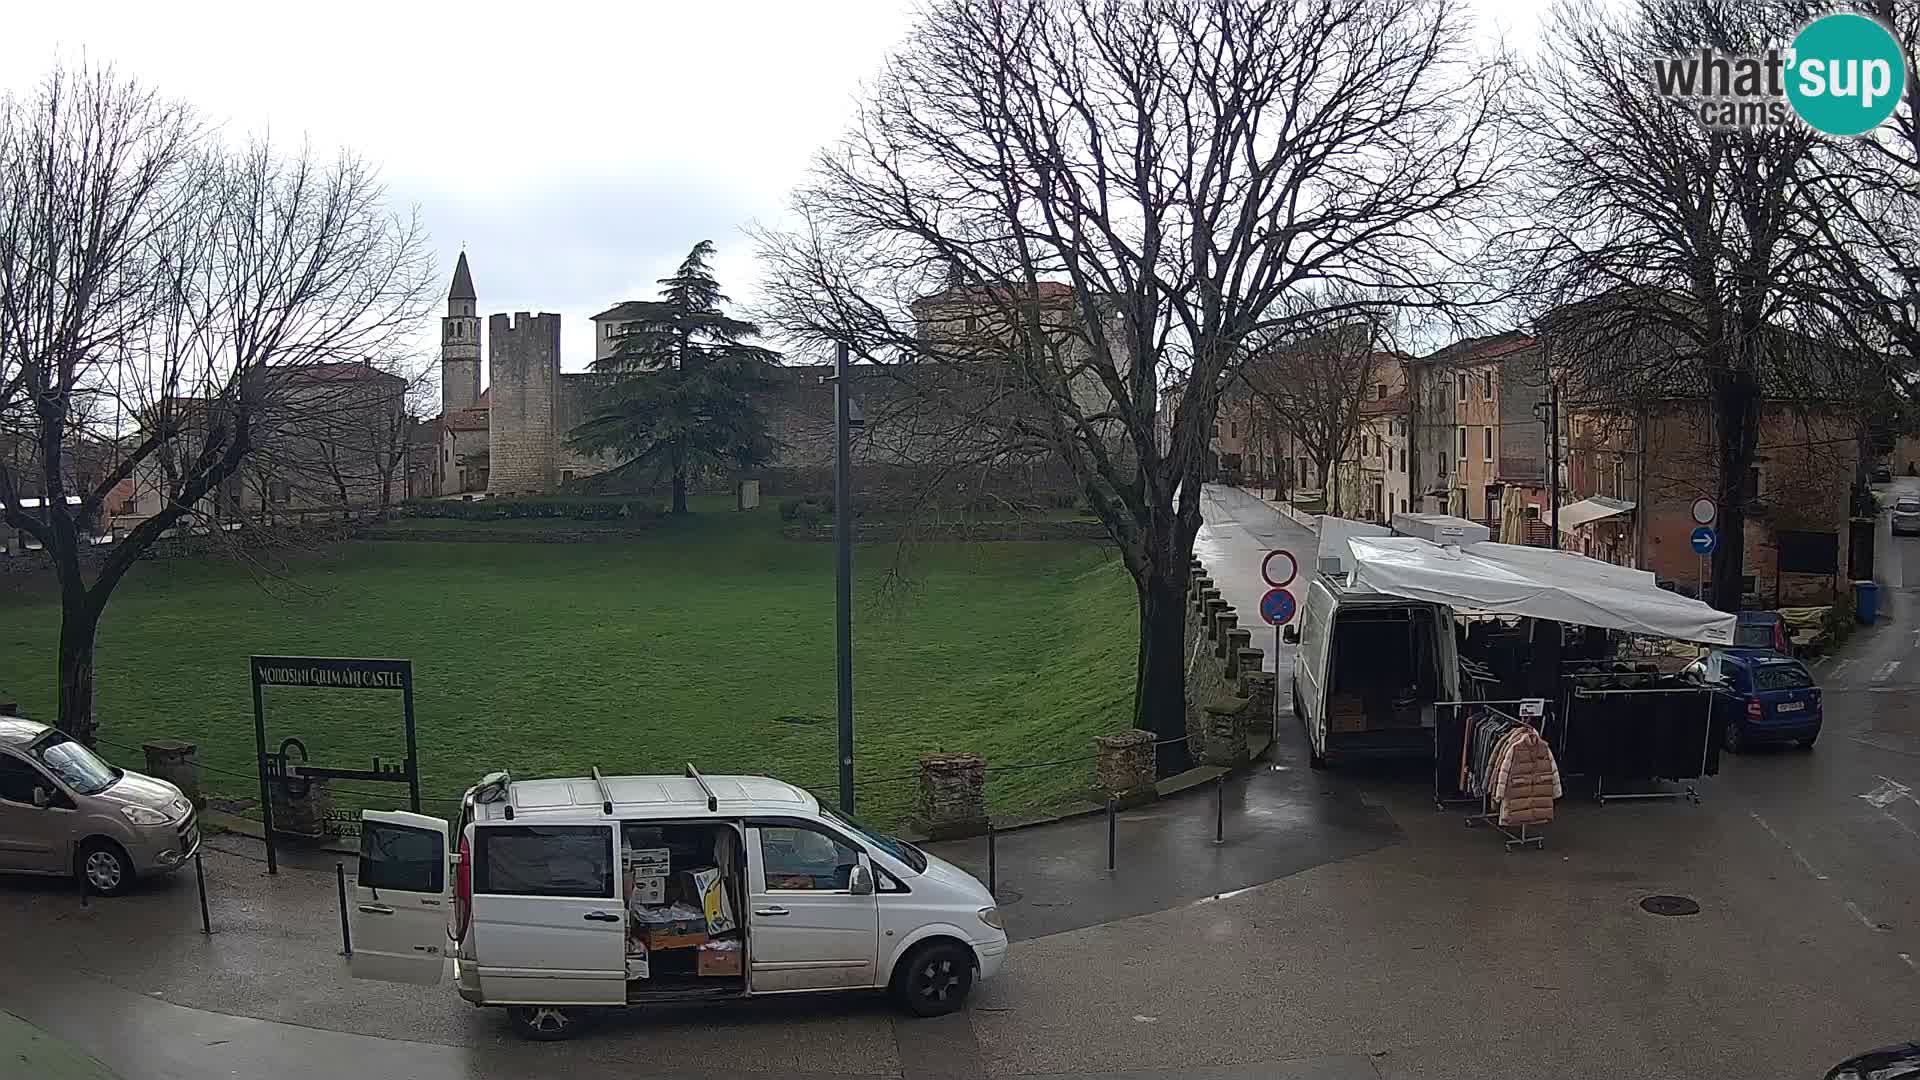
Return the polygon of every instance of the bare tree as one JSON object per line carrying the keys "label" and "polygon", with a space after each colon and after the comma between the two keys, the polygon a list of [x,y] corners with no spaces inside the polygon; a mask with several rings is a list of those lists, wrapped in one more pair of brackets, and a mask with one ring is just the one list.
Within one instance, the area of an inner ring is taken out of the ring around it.
{"label": "bare tree", "polygon": [[1727,538],[1712,553],[1712,604],[1736,611],[1741,601],[1745,526],[1753,497],[1749,486],[1764,399],[1832,399],[1839,362],[1799,332],[1809,295],[1829,291],[1824,239],[1813,223],[1831,213],[1820,187],[1809,182],[1823,137],[1808,127],[1711,128],[1660,95],[1653,76],[1653,60],[1708,48],[1748,56],[1789,36],[1807,6],[1784,0],[1646,0],[1626,15],[1570,1],[1556,8],[1528,97],[1535,140],[1535,185],[1545,196],[1514,248],[1528,292],[1556,310],[1540,312],[1550,363],[1569,402],[1612,405],[1706,395],[1713,430],[1720,529]]}
{"label": "bare tree", "polygon": [[1329,494],[1328,513],[1337,513],[1338,463],[1347,455],[1362,427],[1362,405],[1371,395],[1371,389],[1385,357],[1378,319],[1362,311],[1342,320],[1339,325],[1297,334],[1253,351],[1239,373],[1263,413],[1313,462],[1318,489]]}
{"label": "bare tree", "polygon": [[[1304,314],[1327,320],[1338,310],[1303,311],[1282,301],[1336,281],[1408,305],[1445,305],[1460,287],[1434,238],[1475,235],[1475,209],[1497,181],[1495,120],[1506,68],[1469,55],[1463,11],[1448,0],[954,0],[932,7],[871,88],[844,141],[821,156],[812,182],[795,196],[800,229],[762,234],[772,323],[801,345],[845,344],[871,363],[954,371],[1002,392],[998,406],[971,414],[976,435],[1007,446],[1036,446],[1070,470],[1092,512],[1105,524],[1137,586],[1141,621],[1133,722],[1160,734],[1159,769],[1184,767],[1184,596],[1211,425],[1248,342]],[[1164,450],[1155,436],[1159,394],[1182,382]]]}
{"label": "bare tree", "polygon": [[[111,593],[160,536],[200,512],[222,512],[244,463],[294,411],[303,370],[384,352],[417,327],[432,283],[423,234],[415,222],[389,215],[373,171],[349,156],[324,165],[306,151],[284,158],[263,142],[228,152],[198,129],[186,109],[108,71],[54,71],[35,95],[8,101],[0,127],[0,420],[26,434],[36,453],[24,467],[0,462],[0,497],[8,523],[45,546],[61,585],[62,613],[58,659],[59,727],[81,739],[93,737],[94,635]],[[84,558],[107,495],[128,479],[159,491],[158,506],[99,559]],[[107,460],[86,489],[76,491],[73,446],[85,442]],[[109,424],[135,433],[113,438]]]}

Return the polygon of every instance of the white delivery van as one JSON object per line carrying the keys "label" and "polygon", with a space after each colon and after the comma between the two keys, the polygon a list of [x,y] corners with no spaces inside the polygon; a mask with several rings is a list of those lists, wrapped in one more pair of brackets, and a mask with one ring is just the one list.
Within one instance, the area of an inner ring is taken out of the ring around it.
{"label": "white delivery van", "polygon": [[520,1032],[536,1040],[570,1037],[591,1009],[853,988],[889,989],[911,1012],[928,1017],[958,1009],[975,981],[994,976],[1006,958],[1008,943],[993,897],[976,878],[910,844],[833,813],[799,787],[761,776],[702,776],[689,765],[686,775],[516,780],[497,772],[466,793],[451,855],[447,822],[411,813],[363,811],[359,873],[350,912],[354,976],[435,985],[449,966],[460,997],[478,1006],[504,1006]]}
{"label": "white delivery van", "polygon": [[1455,618],[1450,606],[1368,591],[1347,589],[1337,577],[1321,574],[1309,583],[1298,624],[1284,628],[1283,639],[1299,645],[1292,681],[1292,704],[1310,745],[1310,765],[1320,769],[1347,757],[1415,757],[1431,755],[1436,702],[1460,700]]}

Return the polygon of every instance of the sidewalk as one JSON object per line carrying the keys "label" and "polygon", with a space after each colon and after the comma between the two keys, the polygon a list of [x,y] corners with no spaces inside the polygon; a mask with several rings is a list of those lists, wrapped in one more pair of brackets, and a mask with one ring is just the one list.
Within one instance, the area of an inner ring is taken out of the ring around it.
{"label": "sidewalk", "polygon": [[89,1055],[36,1027],[10,1012],[0,1009],[0,1070],[9,1076],[32,1077],[38,1080],[117,1080],[116,1074]]}

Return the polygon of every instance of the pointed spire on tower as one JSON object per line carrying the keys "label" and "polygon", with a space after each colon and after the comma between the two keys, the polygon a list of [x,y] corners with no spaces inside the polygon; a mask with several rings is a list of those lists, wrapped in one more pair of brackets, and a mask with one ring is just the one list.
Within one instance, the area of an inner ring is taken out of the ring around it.
{"label": "pointed spire on tower", "polygon": [[477,295],[473,284],[464,249],[458,258],[450,290],[448,296],[448,300],[477,300]]}

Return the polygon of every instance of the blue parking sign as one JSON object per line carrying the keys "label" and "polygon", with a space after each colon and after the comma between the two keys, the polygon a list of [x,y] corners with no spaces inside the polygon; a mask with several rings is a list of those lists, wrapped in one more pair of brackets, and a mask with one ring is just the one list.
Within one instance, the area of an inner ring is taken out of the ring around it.
{"label": "blue parking sign", "polygon": [[1693,551],[1702,556],[1710,554],[1714,550],[1716,543],[1716,537],[1715,530],[1709,526],[1703,525],[1694,529],[1690,536],[1690,544]]}

